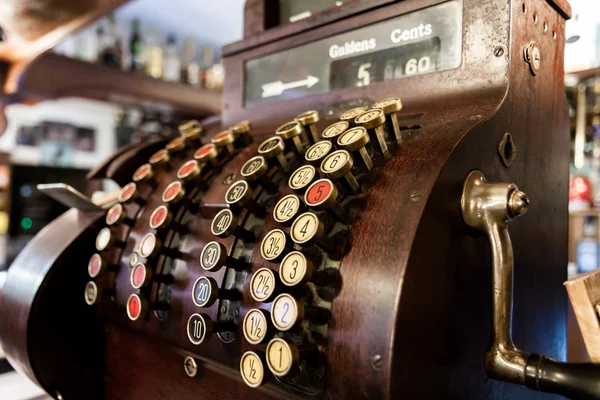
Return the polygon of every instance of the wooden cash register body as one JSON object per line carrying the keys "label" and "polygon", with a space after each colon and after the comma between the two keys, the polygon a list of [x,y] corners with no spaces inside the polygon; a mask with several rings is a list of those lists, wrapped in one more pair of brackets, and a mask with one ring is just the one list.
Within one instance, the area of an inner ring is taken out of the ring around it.
{"label": "wooden cash register body", "polygon": [[[320,129],[335,121],[325,116],[330,104],[352,105],[352,99],[378,100],[394,96],[400,97],[404,107],[398,115],[405,139],[366,192],[362,212],[349,231],[348,249],[341,262],[341,286],[333,305],[325,354],[326,368],[322,390],[311,396],[286,388],[272,379],[256,390],[245,385],[239,374],[240,354],[254,348],[243,339],[241,328],[234,343],[226,344],[216,338],[198,348],[187,341],[185,323],[194,308],[189,291],[198,273],[176,276],[167,321],[130,322],[121,307],[129,294],[124,289],[129,283],[127,260],[134,244],[129,242],[119,259],[123,272],[116,274],[117,301],[90,308],[83,301],[83,287],[88,279],[86,266],[105,215],[70,210],[42,231],[16,260],[2,293],[0,338],[12,365],[51,393],[60,392],[64,399],[249,399],[310,397],[332,399],[368,398],[373,399],[528,399],[552,397],[523,387],[488,379],[484,370],[484,355],[491,338],[490,254],[485,238],[473,240],[463,221],[459,205],[463,182],[470,170],[481,169],[491,181],[513,182],[528,194],[532,204],[528,214],[510,228],[515,257],[514,339],[518,346],[559,359],[566,357],[566,293],[562,285],[566,278],[569,127],[563,80],[564,22],[571,10],[564,0],[463,0],[462,62],[459,68],[250,108],[243,108],[244,61],[440,3],[436,0],[356,1],[295,23],[268,29],[274,23],[267,0],[248,0],[245,7],[245,39],[224,48],[224,64],[227,71],[221,119],[207,123],[207,139],[220,130],[246,118],[252,122],[255,144],[274,133],[275,128],[306,109],[321,111]],[[109,176],[122,185],[128,183],[134,170],[165,143],[158,143],[127,151],[97,170],[96,177]],[[204,202],[217,210],[227,188],[220,178],[238,172],[243,162],[254,154],[252,147],[226,165],[205,196]],[[158,188],[140,216],[129,238],[140,239],[151,211],[161,203]],[[523,48],[534,41],[541,52],[541,69],[535,77],[523,56]],[[198,221],[199,234],[184,245],[195,250],[210,239],[210,218]],[[199,369],[196,378],[189,378],[182,367],[185,355],[195,356]],[[159,189],[174,180],[175,169],[156,174]],[[252,271],[266,265],[256,244],[252,261]],[[504,165],[500,152],[517,151],[511,166]],[[512,136],[514,148],[498,147],[506,132]],[[251,303],[246,284],[241,314],[245,313]],[[213,317],[218,311],[218,304],[207,311]]]}

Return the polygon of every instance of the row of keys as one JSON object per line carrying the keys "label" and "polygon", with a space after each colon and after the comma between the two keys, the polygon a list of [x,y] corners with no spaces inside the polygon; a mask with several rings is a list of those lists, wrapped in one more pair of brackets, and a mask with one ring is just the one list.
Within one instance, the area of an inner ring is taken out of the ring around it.
{"label": "row of keys", "polygon": [[[186,144],[199,143],[204,130],[197,120],[181,123],[179,129],[181,136],[172,140],[162,149],[153,154],[147,163],[139,167],[133,174],[133,181],[122,188],[118,197],[119,202],[109,209],[105,219],[107,226],[100,231],[96,238],[96,248],[100,253],[111,247],[125,248],[125,243],[114,235],[109,227],[124,224],[132,227],[136,221],[129,217],[123,204],[136,203],[143,207],[147,201],[140,196],[138,183],[145,182],[155,187],[153,166],[161,166],[170,170],[171,155],[180,155]],[[199,165],[198,161],[215,166],[219,148],[224,148],[227,153],[233,154],[233,143],[239,141],[243,146],[250,142],[250,125],[248,121],[243,121],[229,130],[218,133],[213,139],[211,144],[203,146],[195,153],[195,159],[184,163],[177,172],[177,176],[180,181],[172,183],[163,194],[163,201],[170,204],[179,204],[195,212],[195,205],[185,197],[184,183],[197,183],[204,164]],[[130,259],[131,270],[130,283],[135,290],[148,286],[152,281],[171,283],[172,276],[154,275],[151,268],[139,262],[137,253],[132,253],[135,259]],[[150,227],[160,230],[170,227],[181,231],[185,229],[175,222],[169,209],[165,206],[159,206],[150,216]],[[88,261],[88,273],[93,280],[105,272],[117,270],[117,266],[109,263],[97,252]],[[149,258],[156,255],[162,249],[162,242],[151,232],[143,238],[140,244],[140,255]],[[128,300],[126,307],[129,318],[135,320],[145,313],[145,301],[142,295],[132,294]],[[100,290],[94,280],[86,284],[85,299],[88,304],[95,304],[103,293],[114,293],[114,289]],[[174,250],[172,256],[182,256]]]}
{"label": "row of keys", "polygon": [[[312,262],[301,252],[291,251],[291,240],[287,233],[280,229],[274,229],[265,235],[260,247],[262,257],[273,262],[281,261],[278,277],[270,268],[261,268],[254,273],[250,281],[250,292],[254,300],[261,302],[272,302],[270,313],[259,309],[252,309],[246,315],[242,326],[245,338],[251,344],[263,343],[268,337],[272,336],[273,327],[282,332],[288,331],[297,326],[300,321],[313,319],[320,314],[318,309],[305,307],[303,303],[287,293],[281,293],[284,287],[295,287],[310,281],[327,282],[322,274],[314,272]],[[334,146],[327,140],[320,141],[316,130],[306,132],[312,145],[304,152],[299,138],[301,131],[298,123],[292,122],[281,126],[275,133],[283,139],[276,137],[268,139],[262,144],[267,144],[277,142],[281,148],[281,139],[287,141],[288,149],[296,153],[302,153],[309,164],[301,167],[290,176],[289,185],[298,193],[313,193],[302,189],[317,183],[318,173],[315,167],[320,166]],[[274,207],[273,216],[275,220],[285,226],[291,226],[290,233],[295,243],[307,246],[317,242],[333,251],[335,247],[333,241],[323,235],[324,226],[314,213],[305,212],[304,204],[297,195],[291,194],[280,199]],[[250,351],[251,357],[243,357],[240,366],[244,381],[251,386],[259,386],[264,375],[264,367],[256,353]],[[285,375],[290,371],[285,365],[292,366],[291,357],[285,357],[276,364],[281,368],[273,368],[267,356],[267,363],[274,374],[281,376]],[[258,156],[248,161],[244,167],[259,170],[258,166],[262,167],[259,177],[264,179],[268,167],[266,162]],[[246,362],[259,366],[260,379],[253,379],[249,376],[258,373],[249,366],[244,367]],[[285,344],[289,343],[283,339],[275,338],[268,346],[267,354],[280,339]],[[271,180],[260,184],[266,189],[275,186]],[[330,193],[323,193],[321,187],[315,185],[315,189],[327,198]],[[280,169],[287,173],[287,167],[278,162]],[[311,194],[320,201],[309,204],[321,203],[320,194]],[[306,112],[313,117],[318,117],[317,112]],[[284,348],[278,348],[279,354],[290,354],[289,352],[283,353]],[[291,348],[286,345],[286,351]]]}
{"label": "row of keys", "polygon": [[[269,165],[264,157],[259,155],[251,158],[241,167],[241,173],[246,181],[239,181],[232,185],[227,193],[226,202],[231,205],[237,205],[243,207],[246,201],[251,212],[255,212],[257,216],[261,216],[262,210],[257,209],[251,199],[252,192],[248,186],[247,181],[258,183],[267,193],[274,194],[278,192],[278,187],[267,174]],[[346,150],[340,150],[327,154],[330,147],[324,144],[330,142],[318,142],[313,152],[307,152],[307,157],[310,153],[312,160],[321,160],[320,170],[327,175],[334,179],[344,179],[348,184],[354,193],[360,190],[358,184],[351,171],[355,161]],[[292,190],[301,193],[318,178],[317,170],[311,165],[303,165],[291,174],[288,183]],[[272,138],[262,143],[272,143],[277,142],[276,138]],[[366,158],[369,155],[365,152]]]}
{"label": "row of keys", "polygon": [[[255,345],[267,342],[266,352],[248,351],[240,359],[240,369],[242,377],[246,384],[252,387],[260,386],[265,378],[266,367],[277,377],[289,376],[302,358],[301,354],[315,353],[314,345],[299,349],[293,342],[281,337],[272,338],[275,331],[288,332],[297,329],[303,320],[319,320],[323,315],[323,310],[313,307],[307,307],[304,302],[285,292],[313,281],[318,286],[327,285],[333,279],[324,271],[315,271],[313,264],[303,253],[292,249],[296,245],[303,247],[317,245],[328,253],[338,252],[338,244],[334,238],[327,235],[325,224],[317,214],[308,210],[325,211],[336,220],[343,223],[348,223],[348,214],[338,201],[339,191],[333,180],[340,180],[348,193],[357,193],[361,190],[357,178],[352,172],[356,159],[361,170],[370,171],[373,167],[373,151],[384,160],[390,157],[387,140],[400,143],[401,138],[395,113],[401,109],[400,99],[388,99],[374,105],[373,109],[361,108],[348,111],[341,116],[341,121],[328,126],[319,137],[315,124],[318,120],[318,112],[312,111],[301,114],[306,123],[300,124],[300,118],[279,127],[276,132],[276,138],[267,139],[272,143],[279,137],[290,151],[303,156],[307,163],[291,173],[288,184],[295,194],[289,194],[279,199],[273,210],[274,220],[290,230],[274,229],[264,235],[260,248],[261,254],[265,260],[280,263],[278,273],[268,268],[261,268],[252,275],[250,282],[250,294],[256,302],[271,303],[269,311],[256,308],[249,310],[244,319],[242,329],[247,342]],[[305,152],[300,136],[303,130],[311,144]],[[279,167],[286,173],[287,165],[278,161]],[[259,183],[266,189],[273,183],[268,181]],[[263,178],[267,168],[259,176]],[[298,294],[303,291],[291,291]],[[280,155],[285,154],[285,148]]]}
{"label": "row of keys", "polygon": [[[253,189],[248,182],[255,182],[261,185],[270,193],[276,193],[278,188],[267,175],[269,168],[269,163],[278,165],[283,171],[287,171],[289,167],[285,157],[285,145],[283,140],[277,136],[266,140],[258,146],[258,155],[245,163],[241,170],[241,175],[246,179],[233,182],[226,193],[225,198],[228,207],[218,212],[214,217],[211,224],[211,233],[217,237],[224,238],[234,236],[245,241],[254,241],[254,235],[241,226],[238,214],[242,209],[246,209],[258,217],[264,217],[267,210],[253,199]],[[214,277],[204,276],[197,279],[193,287],[192,296],[195,305],[199,307],[211,307],[218,299],[236,301],[241,298],[241,293],[236,290],[220,289]],[[204,246],[200,256],[200,265],[205,271],[216,272],[225,266],[237,270],[242,270],[248,267],[247,263],[228,255],[226,247],[217,241],[211,241]],[[235,328],[232,322],[224,321],[213,322],[206,314],[195,313],[188,319],[187,330],[188,338],[192,343],[197,345],[207,341],[214,332],[224,332]]]}
{"label": "row of keys", "polygon": [[[241,293],[236,290],[221,289],[214,278],[206,276],[202,276],[195,281],[192,291],[192,300],[197,307],[210,307],[218,300],[229,300],[236,301],[241,298]],[[235,324],[230,321],[219,321],[213,322],[207,314],[195,313],[189,317],[187,324],[187,334],[191,343],[199,345],[209,340],[214,333],[231,331],[235,331]],[[211,241],[204,246],[200,256],[200,266],[207,271],[216,272],[225,266],[238,270],[247,269],[247,263],[229,256],[224,245],[216,241]],[[238,225],[238,217],[229,209],[222,209],[213,219],[211,226],[211,231],[215,236],[224,238],[234,234],[251,240],[253,235]],[[252,208],[256,213],[260,212],[258,205],[253,202],[250,188],[244,180],[232,185],[226,195],[226,202],[238,210],[244,207]],[[249,131],[249,124],[242,124],[234,129]],[[249,144],[249,140],[243,143]]]}
{"label": "row of keys", "polygon": [[[118,265],[111,263],[100,254],[112,247],[125,248],[125,243],[117,237],[110,227],[122,224],[133,226],[135,221],[127,215],[127,211],[121,203],[117,203],[108,210],[105,218],[105,222],[107,226],[101,229],[96,237],[95,246],[98,253],[95,253],[91,256],[87,266],[88,274],[92,280],[86,283],[84,291],[84,299],[88,305],[92,305],[96,304],[106,295],[114,296],[115,292],[114,288],[100,288],[94,280],[102,276],[107,272],[116,272],[118,269]],[[123,193],[129,198],[135,198],[137,188],[130,186],[127,191],[121,190],[119,197],[122,197]]]}
{"label": "row of keys", "polygon": [[[364,127],[375,139],[379,152],[387,159],[390,154],[384,137],[388,137],[390,141],[401,142],[401,137],[396,114],[403,107],[399,98],[390,98],[374,104],[372,108],[360,107],[347,111],[341,115],[340,122],[335,123],[326,128],[320,136],[315,125],[319,120],[319,115],[317,111],[313,110],[305,112],[295,117],[294,121],[288,122],[277,128],[275,137],[280,138],[288,149],[299,155],[304,154],[304,148],[300,137],[303,132],[308,137],[309,143],[314,152],[314,146],[322,139],[331,140],[336,138],[351,127]],[[338,142],[338,145],[344,146],[348,145],[347,141]],[[310,162],[314,154],[306,158]]]}
{"label": "row of keys", "polygon": [[[201,176],[202,170],[208,166],[217,166],[217,159],[219,154],[218,147],[225,147],[229,153],[234,142],[244,146],[251,142],[249,134],[252,125],[247,121],[242,121],[229,129],[215,135],[211,143],[201,147],[194,153],[194,160],[187,160],[177,171],[178,180],[169,184],[162,193],[162,200],[166,205],[161,205],[154,210],[149,221],[150,227],[157,230],[172,229],[182,233],[186,232],[187,228],[178,223],[173,221],[173,215],[167,205],[174,205],[180,206],[193,213],[198,211],[199,205],[186,196],[186,185],[191,184],[198,186],[204,186]],[[181,136],[168,143],[165,149],[160,150],[150,158],[149,164],[145,164],[138,168],[133,177],[134,181],[124,187],[121,192],[119,200],[123,202],[137,201],[141,202],[136,182],[147,181],[152,178],[153,174],[151,165],[156,164],[159,159],[166,163],[168,154],[180,151],[186,143],[191,143],[200,139],[204,130],[197,121],[193,120],[180,124],[179,128]],[[183,256],[178,250],[164,247],[161,240],[153,233],[147,233],[140,242],[139,250],[141,257],[152,258],[161,253],[174,258],[179,258]]]}
{"label": "row of keys", "polygon": [[[199,307],[211,307],[218,299],[239,300],[242,294],[235,290],[220,289],[215,279],[204,276],[196,280],[192,292],[192,298],[195,305]],[[211,241],[205,245],[200,256],[200,263],[203,269],[214,272],[218,271],[224,266],[240,270],[247,268],[246,263],[228,256],[224,245],[216,241]],[[213,324],[206,314],[193,314],[188,321],[188,337],[193,344],[200,344],[209,339],[217,325],[217,331],[222,331],[233,324],[227,323],[223,325],[219,323]],[[237,216],[229,209],[224,209],[215,216],[211,225],[211,230],[214,235],[220,237],[227,237],[233,234],[251,239],[251,234],[238,226]],[[226,195],[226,202],[231,205],[233,209],[239,210],[243,207],[251,208],[256,213],[260,212],[258,205],[253,202],[251,190],[245,181],[240,181],[230,187]],[[235,126],[232,131],[248,134],[251,125],[246,122]],[[244,146],[250,142],[249,137],[243,141]]]}
{"label": "row of keys", "polygon": [[[234,155],[236,142],[242,148],[251,142],[250,134],[251,126],[248,121],[242,121],[229,129],[218,133],[211,139],[211,143],[201,146],[194,154],[194,160],[190,160],[180,167],[177,173],[177,178],[185,182],[193,180],[200,175],[201,170],[208,166],[217,167],[219,156],[223,150],[228,156]],[[170,157],[174,155],[184,157],[182,151],[186,148],[186,144],[199,143],[204,130],[197,121],[188,121],[179,126],[181,136],[174,139],[167,143],[164,149],[159,150],[150,157],[148,163],[142,165],[133,173],[133,182],[155,185],[153,167],[160,166],[170,170]]]}
{"label": "row of keys", "polygon": [[[401,99],[397,98],[389,98],[375,103],[371,109],[364,107],[358,107],[344,112],[340,117],[341,122],[346,123],[350,126],[357,126],[365,123],[365,120],[358,120],[359,117],[370,111],[381,110],[384,116],[384,130],[389,139],[401,144],[402,140],[396,113],[402,109]],[[378,126],[383,125],[379,123],[372,123],[373,125]],[[379,116],[379,121],[382,119]]]}
{"label": "row of keys", "polygon": [[[161,166],[169,171],[171,155],[180,155],[181,151],[185,149],[186,144],[199,143],[204,130],[196,120],[181,123],[179,129],[181,137],[172,140],[162,149],[153,154],[149,159],[148,163],[141,166],[133,173],[133,181],[122,188],[118,199],[120,203],[112,207],[107,216],[107,224],[126,223],[132,225],[134,221],[122,217],[123,203],[137,202],[140,206],[145,206],[146,200],[141,198],[139,191],[138,184],[144,182],[154,187],[155,183],[152,179],[154,175],[152,167]],[[170,284],[174,280],[171,275],[154,274],[152,268],[139,260],[140,255],[149,259],[156,255],[163,245],[153,232],[144,236],[140,243],[138,250],[140,254],[133,252],[130,257],[130,283],[133,289],[139,290],[147,287],[153,282]],[[145,316],[148,309],[148,304],[143,294],[133,293],[128,299],[126,305],[126,311],[129,318],[134,321]],[[167,207],[160,206],[152,212],[149,223],[152,228],[159,230],[165,229],[169,225],[178,225],[172,222],[172,215]],[[201,172],[199,165],[188,162],[180,167],[177,174],[185,182],[192,182]],[[167,305],[159,302],[151,306],[155,309],[166,309]],[[179,193],[174,193],[172,201],[183,201],[179,198],[175,199]]]}

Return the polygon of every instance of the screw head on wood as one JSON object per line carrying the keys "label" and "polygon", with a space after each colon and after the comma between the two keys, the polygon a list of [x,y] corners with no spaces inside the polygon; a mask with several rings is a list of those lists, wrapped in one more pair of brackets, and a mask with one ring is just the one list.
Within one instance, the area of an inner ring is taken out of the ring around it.
{"label": "screw head on wood", "polygon": [[191,357],[187,356],[184,361],[184,369],[186,373],[189,377],[195,377],[197,373],[197,364],[195,360]]}
{"label": "screw head on wood", "polygon": [[383,361],[383,357],[379,354],[377,354],[371,357],[371,366],[376,370],[380,370],[383,366],[384,362]]}
{"label": "screw head on wood", "polygon": [[541,54],[539,48],[535,42],[531,42],[525,47],[523,52],[525,60],[530,66],[531,73],[535,76],[539,73],[541,66]]}

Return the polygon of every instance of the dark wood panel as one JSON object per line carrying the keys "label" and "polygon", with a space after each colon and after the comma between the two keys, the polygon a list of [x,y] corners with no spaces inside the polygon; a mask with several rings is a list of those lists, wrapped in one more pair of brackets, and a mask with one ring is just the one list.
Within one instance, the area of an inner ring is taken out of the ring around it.
{"label": "dark wood panel", "polygon": [[267,396],[273,398],[274,393],[267,391],[258,392],[247,387],[239,376],[228,373],[218,372],[207,367],[201,361],[197,360],[198,366],[197,376],[193,378],[187,376],[183,368],[184,355],[175,351],[171,348],[146,337],[129,332],[113,325],[109,325],[106,345],[113,351],[107,352],[107,398],[117,400],[177,399],[184,400],[202,398],[242,398],[250,400],[263,399]]}
{"label": "dark wood panel", "polygon": [[201,118],[220,112],[221,102],[220,94],[212,90],[194,88],[188,85],[170,82],[97,64],[93,64],[50,53],[45,53],[32,62],[16,76],[9,76],[5,86],[5,93],[13,95],[4,100],[10,102],[45,99],[70,96],[87,98],[127,105],[144,106],[144,102],[153,102],[153,110],[176,111]]}
{"label": "dark wood panel", "polygon": [[[296,22],[280,26],[272,25],[268,22],[270,18],[274,18],[273,14],[266,13],[262,10],[273,7],[270,0],[247,0],[246,4],[244,26],[244,39],[240,41],[224,46],[223,55],[227,57],[292,36],[298,35],[309,30],[325,25],[332,24],[342,19],[346,19],[358,14],[392,3],[398,0],[356,0],[345,3],[343,7],[331,8]],[[567,0],[545,0],[550,4],[566,19],[571,18],[571,8]],[[265,26],[274,26],[270,29],[264,29]]]}
{"label": "dark wood panel", "polygon": [[279,0],[249,0],[245,2],[244,9],[244,38],[250,38],[271,28],[277,25],[279,21]]}

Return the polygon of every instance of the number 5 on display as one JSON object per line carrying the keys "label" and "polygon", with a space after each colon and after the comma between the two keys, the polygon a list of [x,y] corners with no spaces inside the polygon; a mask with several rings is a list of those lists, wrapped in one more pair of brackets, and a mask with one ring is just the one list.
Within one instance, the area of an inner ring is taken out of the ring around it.
{"label": "number 5 on display", "polygon": [[367,70],[371,67],[371,63],[366,63],[359,66],[357,77],[358,80],[356,84],[357,87],[361,87],[370,85],[370,72]]}

